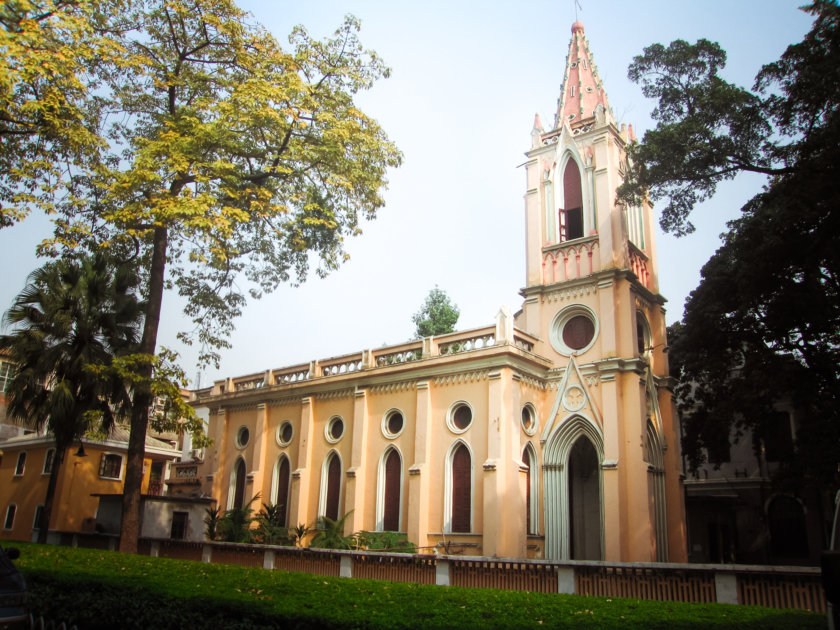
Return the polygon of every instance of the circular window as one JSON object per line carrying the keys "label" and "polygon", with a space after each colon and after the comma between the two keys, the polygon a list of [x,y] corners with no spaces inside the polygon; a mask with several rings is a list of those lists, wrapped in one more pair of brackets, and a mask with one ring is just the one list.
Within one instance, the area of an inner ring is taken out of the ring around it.
{"label": "circular window", "polygon": [[293,435],[293,428],[291,422],[285,421],[277,428],[276,435],[276,441],[281,446],[288,446],[292,439]]}
{"label": "circular window", "polygon": [[534,435],[538,425],[536,411],[534,407],[529,403],[522,407],[521,421],[524,432],[529,435]]}
{"label": "circular window", "polygon": [[241,449],[247,446],[250,438],[250,432],[248,428],[242,425],[237,431],[235,443],[237,448]]}
{"label": "circular window", "polygon": [[473,411],[470,405],[465,402],[458,402],[450,408],[447,418],[447,424],[450,430],[455,433],[464,433],[470,426],[473,419]]}
{"label": "circular window", "polygon": [[581,305],[573,305],[559,312],[555,317],[550,330],[550,341],[555,350],[564,355],[579,355],[591,348],[598,334],[598,325],[594,312],[588,307]]}
{"label": "circular window", "polygon": [[333,416],[328,422],[325,428],[325,435],[327,440],[332,443],[338,442],[343,435],[345,428],[344,423],[342,418],[338,416]]}
{"label": "circular window", "polygon": [[383,416],[382,425],[382,431],[385,436],[390,439],[396,438],[402,431],[405,425],[404,417],[402,412],[396,409],[391,409]]}

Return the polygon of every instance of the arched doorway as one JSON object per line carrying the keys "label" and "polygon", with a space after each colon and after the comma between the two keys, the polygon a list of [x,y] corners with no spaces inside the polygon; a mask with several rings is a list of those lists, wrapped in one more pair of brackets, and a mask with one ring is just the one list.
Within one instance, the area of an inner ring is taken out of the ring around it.
{"label": "arched doorway", "polygon": [[577,559],[598,560],[603,559],[603,512],[601,463],[603,459],[603,444],[600,432],[592,422],[580,416],[575,416],[564,421],[554,432],[548,440],[544,452],[544,517],[546,541],[546,559],[555,560]]}
{"label": "arched doorway", "polygon": [[577,560],[599,560],[601,556],[601,500],[598,456],[592,444],[585,436],[581,436],[574,443],[568,456],[568,476],[567,474],[570,535],[570,558]]}

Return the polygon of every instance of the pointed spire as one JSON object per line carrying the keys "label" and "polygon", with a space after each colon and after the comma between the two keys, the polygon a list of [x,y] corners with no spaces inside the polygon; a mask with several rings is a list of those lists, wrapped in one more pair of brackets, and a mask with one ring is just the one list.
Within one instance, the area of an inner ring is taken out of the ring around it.
{"label": "pointed spire", "polygon": [[577,20],[572,26],[572,35],[566,60],[566,66],[562,89],[555,118],[554,129],[560,128],[565,120],[571,125],[579,121],[593,116],[598,105],[602,105],[606,113],[611,112],[606,94],[586,38],[584,34],[584,25]]}

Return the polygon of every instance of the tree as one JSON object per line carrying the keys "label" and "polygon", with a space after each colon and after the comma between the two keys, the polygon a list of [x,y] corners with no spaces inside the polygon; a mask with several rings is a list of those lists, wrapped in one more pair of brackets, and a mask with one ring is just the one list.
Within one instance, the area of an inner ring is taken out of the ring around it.
{"label": "tree", "polygon": [[31,274],[27,285],[4,316],[4,325],[13,327],[11,334],[0,337],[0,347],[9,350],[11,359],[16,365],[16,371],[7,388],[7,409],[10,416],[19,418],[36,430],[46,429],[55,439],[55,448],[37,542],[45,543],[56,490],[57,480],[68,448],[90,430],[109,431],[117,416],[127,413],[130,406],[129,392],[117,378],[105,377],[93,370],[91,366],[108,366],[117,356],[133,351],[137,344],[143,308],[136,295],[137,275],[128,267],[114,268],[103,255],[78,259],[65,258],[49,263]]}
{"label": "tree", "polygon": [[618,192],[619,201],[635,206],[648,196],[653,200],[666,200],[660,223],[664,230],[681,236],[694,230],[688,218],[695,205],[713,196],[717,184],[742,172],[762,173],[777,178],[816,168],[822,172],[837,150],[838,118],[837,104],[840,99],[840,79],[837,4],[831,0],[817,0],[803,9],[816,16],[814,25],[802,42],[789,46],[779,61],[764,66],[757,75],[753,91],[731,84],[717,74],[725,67],[726,54],[718,44],[701,39],[693,45],[678,39],[666,48],[658,43],[644,49],[644,54],[634,58],[627,76],[642,86],[643,95],[659,100],[652,114],[658,125],[644,134],[643,142],[630,145],[627,175]]}
{"label": "tree", "polygon": [[447,293],[436,286],[429,293],[419,311],[413,315],[412,320],[416,327],[415,338],[421,338],[440,335],[453,332],[460,314],[458,307],[451,302]]}
{"label": "tree", "polygon": [[[67,161],[84,161],[96,155],[102,143],[93,123],[100,111],[90,91],[96,89],[103,70],[120,62],[122,50],[117,41],[107,30],[107,16],[120,14],[122,2],[111,0],[10,0],[0,5],[0,47],[4,52],[4,62],[0,68],[0,172],[8,174],[0,179],[0,227],[7,226],[25,217],[37,203],[50,205],[62,179],[66,174]],[[19,184],[27,180],[38,185],[28,187]]]}
{"label": "tree", "polygon": [[377,124],[356,107],[353,96],[389,73],[375,53],[364,51],[357,38],[359,23],[349,16],[331,40],[314,41],[301,26],[293,30],[289,53],[229,0],[144,0],[126,4],[118,14],[95,13],[101,27],[124,52],[125,63],[103,58],[96,91],[87,93],[86,127],[99,141],[95,154],[68,151],[66,168],[44,174],[33,167],[40,157],[29,150],[20,155],[21,167],[5,175],[9,190],[45,189],[48,193],[34,198],[2,199],[4,216],[19,216],[25,204],[35,204],[57,215],[53,249],[88,244],[129,256],[144,273],[145,320],[138,354],[150,359],[138,367],[126,470],[121,550],[136,551],[143,450],[152,393],[144,384],[152,374],[164,288],[171,285],[190,299],[185,310],[197,327],[184,341],[196,339],[208,350],[201,359],[216,360],[249,293],[253,298],[285,281],[304,281],[311,264],[323,276],[345,260],[344,238],[360,233],[360,219],[373,217],[382,200],[387,168],[399,165],[402,156]]}
{"label": "tree", "polygon": [[813,27],[800,43],[789,46],[779,61],[764,66],[757,76],[753,92],[728,84],[716,75],[726,58],[719,46],[702,40],[692,47],[684,42],[651,46],[631,64],[630,77],[641,81],[646,95],[660,98],[655,114],[660,123],[631,152],[630,176],[618,195],[627,203],[636,203],[648,188],[653,199],[667,199],[661,226],[679,235],[692,230],[687,218],[695,203],[713,194],[717,183],[745,170],[771,175],[766,188],[743,207],[741,217],[729,223],[722,246],[703,268],[701,283],[687,301],[682,325],[671,329],[672,363],[679,381],[677,392],[686,432],[682,443],[692,468],[700,465],[733,431],[737,436],[750,429],[758,449],[776,430],[771,423],[773,403],[787,398],[800,413],[795,445],[782,471],[788,480],[801,484],[808,478],[826,489],[836,488],[840,421],[837,410],[840,397],[840,259],[837,237],[840,220],[840,6],[820,0],[805,8],[815,16]]}

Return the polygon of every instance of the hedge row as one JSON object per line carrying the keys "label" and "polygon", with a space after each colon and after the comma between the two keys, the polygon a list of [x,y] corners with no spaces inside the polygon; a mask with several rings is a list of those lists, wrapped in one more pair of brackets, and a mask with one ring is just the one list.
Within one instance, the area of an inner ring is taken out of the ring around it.
{"label": "hedge row", "polygon": [[814,613],[712,604],[705,605],[443,587],[345,579],[130,555],[94,550],[47,547],[25,544],[18,564],[30,583],[32,609],[36,614],[77,624],[80,629],[217,627],[246,630],[266,628],[332,629],[453,628],[463,629],[573,627],[600,628],[738,628],[807,630],[825,627],[825,617]]}

